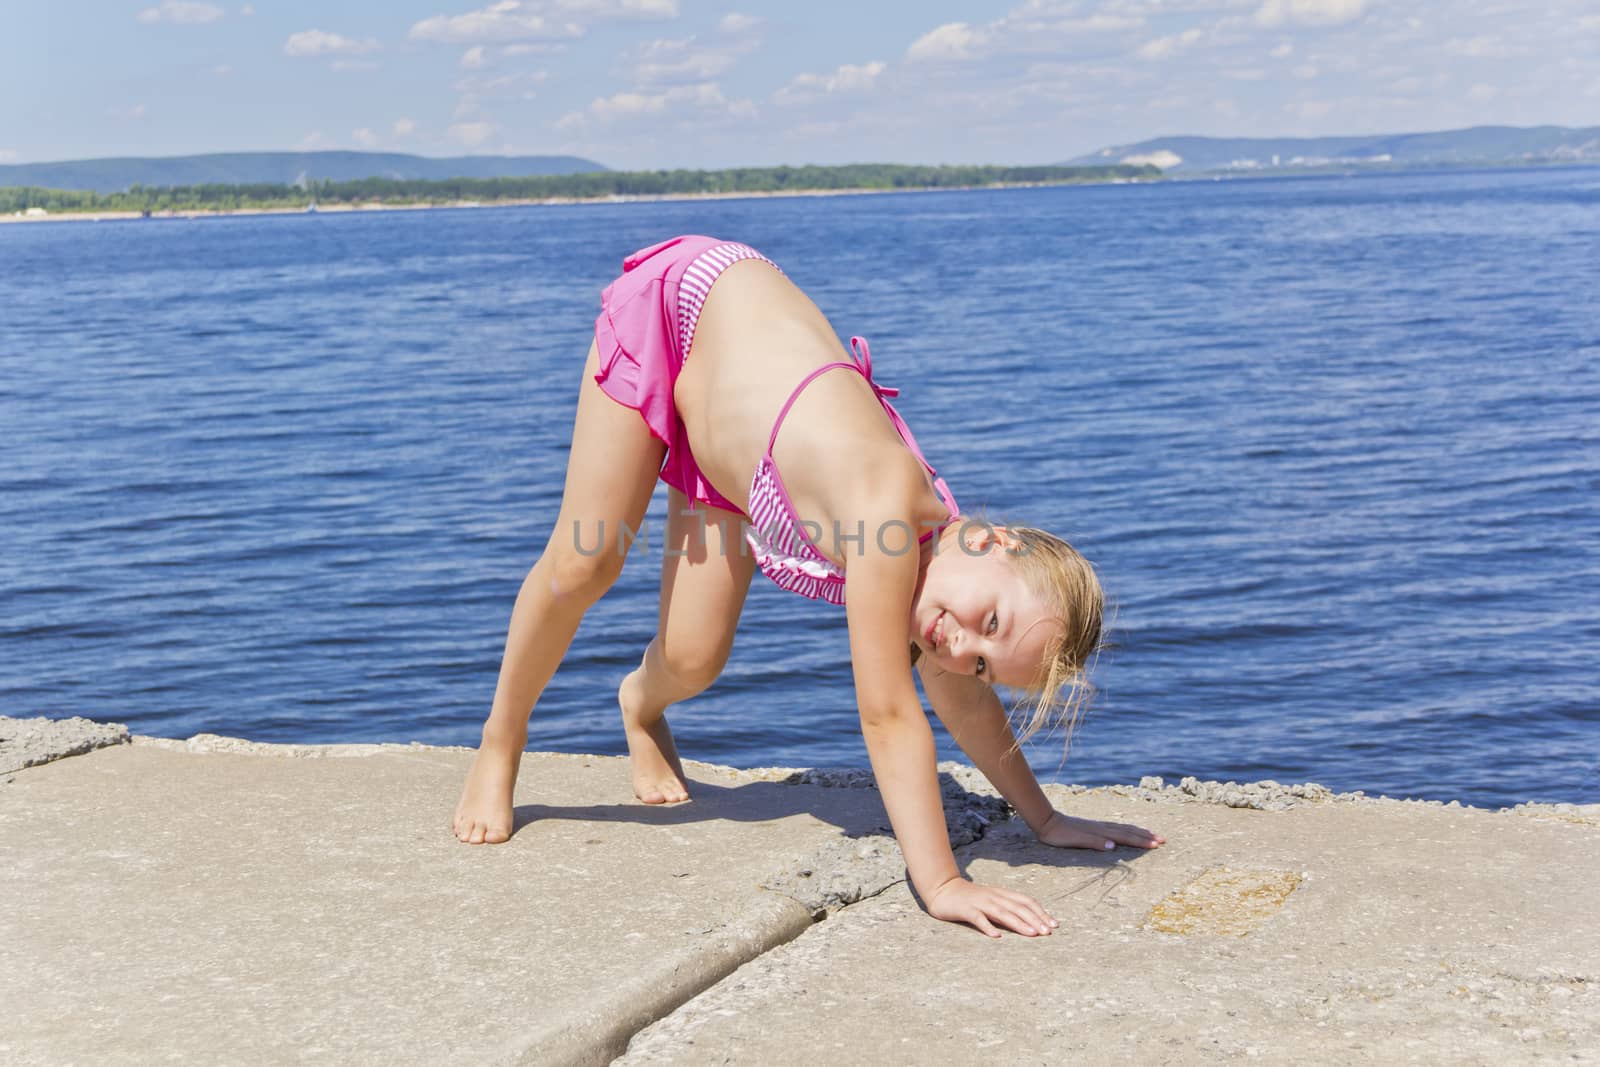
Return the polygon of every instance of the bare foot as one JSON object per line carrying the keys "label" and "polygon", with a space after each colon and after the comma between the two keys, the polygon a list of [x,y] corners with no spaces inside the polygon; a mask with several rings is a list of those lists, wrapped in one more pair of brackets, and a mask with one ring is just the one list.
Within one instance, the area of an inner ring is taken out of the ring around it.
{"label": "bare foot", "polygon": [[636,798],[647,804],[675,803],[689,799],[687,784],[669,727],[664,714],[658,713],[650,720],[644,712],[638,669],[624,679],[618,691],[632,768],[632,781]]}
{"label": "bare foot", "polygon": [[513,826],[513,793],[522,751],[526,745],[526,728],[518,735],[493,739],[487,730],[467,777],[455,813],[452,826],[455,836],[465,844],[502,843],[510,838]]}

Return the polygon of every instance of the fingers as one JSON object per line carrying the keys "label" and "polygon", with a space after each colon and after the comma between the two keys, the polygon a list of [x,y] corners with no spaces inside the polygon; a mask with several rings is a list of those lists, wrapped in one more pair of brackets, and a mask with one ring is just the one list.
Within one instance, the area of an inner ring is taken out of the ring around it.
{"label": "fingers", "polygon": [[1131,824],[1114,823],[1060,816],[1046,826],[1040,837],[1043,842],[1059,847],[1084,848],[1106,851],[1119,845],[1147,849],[1158,847],[1166,842],[1164,836]]}
{"label": "fingers", "polygon": [[1003,888],[979,886],[962,879],[953,879],[930,894],[926,903],[931,914],[946,921],[965,922],[990,938],[998,938],[1004,930],[1031,937],[1049,935],[1059,925],[1037,901],[1027,895]]}
{"label": "fingers", "polygon": [[[972,923],[987,934],[994,929],[993,924],[997,922],[1004,928],[1025,936],[1049,936],[1058,923],[1031,897],[1009,890],[995,888],[987,890],[988,899],[978,905],[976,911],[977,918],[982,921]],[[1000,936],[997,930],[989,936]]]}
{"label": "fingers", "polygon": [[1165,837],[1140,827],[1129,824],[1107,824],[1106,829],[1110,832],[1110,836],[1118,843],[1134,847],[1153,848],[1165,843]]}

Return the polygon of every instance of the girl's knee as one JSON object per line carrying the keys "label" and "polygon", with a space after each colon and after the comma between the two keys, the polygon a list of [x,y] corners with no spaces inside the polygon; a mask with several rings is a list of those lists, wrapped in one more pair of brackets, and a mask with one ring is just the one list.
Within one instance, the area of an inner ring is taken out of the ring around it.
{"label": "girl's knee", "polygon": [[727,661],[729,648],[693,640],[667,641],[658,639],[658,650],[662,665],[680,685],[698,692],[710,687],[720,675]]}
{"label": "girl's knee", "polygon": [[620,575],[624,561],[623,555],[604,547],[598,551],[578,551],[577,546],[552,541],[541,560],[541,565],[548,573],[552,591],[560,596],[577,595],[586,599],[597,599],[607,591]]}

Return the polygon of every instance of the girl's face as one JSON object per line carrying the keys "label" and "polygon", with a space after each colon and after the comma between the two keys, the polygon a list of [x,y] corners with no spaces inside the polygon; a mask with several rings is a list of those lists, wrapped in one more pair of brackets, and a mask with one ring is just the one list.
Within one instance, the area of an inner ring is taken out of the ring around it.
{"label": "girl's face", "polygon": [[1020,688],[1029,684],[1037,673],[1051,639],[1059,632],[1060,622],[1044,600],[1028,586],[1009,559],[1005,529],[971,524],[945,534],[931,560],[911,610],[911,641],[942,670],[976,676],[988,683]]}

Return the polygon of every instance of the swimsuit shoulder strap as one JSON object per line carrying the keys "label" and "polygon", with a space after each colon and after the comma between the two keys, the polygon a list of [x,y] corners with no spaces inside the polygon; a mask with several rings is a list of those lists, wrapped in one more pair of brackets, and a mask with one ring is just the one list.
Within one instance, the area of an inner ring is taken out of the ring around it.
{"label": "swimsuit shoulder strap", "polygon": [[800,395],[811,382],[824,373],[835,368],[847,368],[861,372],[861,368],[852,362],[839,361],[826,364],[814,370],[801,381],[792,392],[780,410],[771,430],[767,447],[767,455],[770,457],[778,432],[792,406]]}
{"label": "swimsuit shoulder strap", "polygon": [[872,377],[869,345],[863,337],[853,336],[850,342],[852,362],[838,361],[826,364],[809,373],[794,389],[780,410],[769,435],[766,455],[770,459],[777,435],[793,404],[808,385],[820,375],[837,368],[851,369],[861,374],[873,390],[881,405],[904,442],[929,473],[936,491],[952,517],[959,514],[959,508],[947,485],[924,455],[908,425],[887,399],[900,395],[897,388],[879,385]]}

